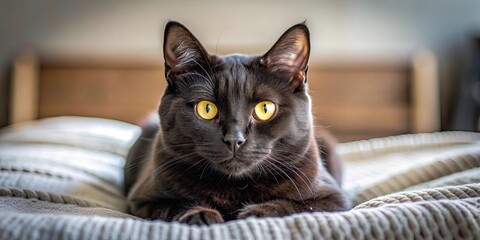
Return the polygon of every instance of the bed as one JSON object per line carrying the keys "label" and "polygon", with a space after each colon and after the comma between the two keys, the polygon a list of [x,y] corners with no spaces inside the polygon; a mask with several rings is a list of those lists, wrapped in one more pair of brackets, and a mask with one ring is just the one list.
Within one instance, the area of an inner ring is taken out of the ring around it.
{"label": "bed", "polygon": [[[128,71],[139,79],[157,78],[162,71],[156,68],[95,68],[75,68],[40,64],[30,57],[21,59],[14,70],[13,99],[11,125],[0,130],[0,239],[190,239],[425,239],[472,239],[480,237],[480,132],[441,132],[419,133],[417,131],[435,131],[438,123],[431,119],[415,115],[415,111],[435,102],[435,97],[429,98],[426,103],[415,99],[412,88],[404,87],[408,94],[387,103],[403,107],[394,114],[404,116],[400,127],[379,126],[369,132],[359,125],[351,126],[349,131],[338,132],[343,141],[337,149],[345,161],[344,189],[352,197],[355,207],[350,211],[334,213],[300,213],[281,218],[252,218],[202,227],[139,219],[127,213],[123,185],[123,171],[126,153],[139,136],[140,128],[132,123],[148,109],[144,109],[129,117],[115,107],[119,100],[113,95],[106,95],[106,88],[126,77],[117,71]],[[317,76],[328,76],[338,79],[353,72],[384,71],[383,77],[394,76],[384,73],[391,71],[421,79],[430,74],[416,71],[415,66],[406,68],[404,64],[399,67],[378,68],[366,67],[318,67]],[[56,92],[67,76],[78,93],[73,96]],[[103,80],[92,88],[80,80],[99,72]],[[97,98],[99,107],[82,108],[86,95]],[[415,79],[394,77],[407,82],[404,86],[418,85]],[[380,135],[370,139],[368,134]],[[319,97],[313,104],[323,101]],[[109,105],[114,111],[106,111]],[[314,92],[317,85],[311,84]],[[147,101],[143,98],[134,101]]]}

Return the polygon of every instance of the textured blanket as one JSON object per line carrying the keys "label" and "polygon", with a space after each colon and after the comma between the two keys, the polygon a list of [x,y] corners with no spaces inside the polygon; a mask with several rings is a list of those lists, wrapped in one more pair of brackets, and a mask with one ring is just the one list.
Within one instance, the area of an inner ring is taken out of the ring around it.
{"label": "textured blanket", "polygon": [[142,220],[125,213],[126,204],[123,192],[123,177],[124,157],[139,134],[139,127],[111,120],[74,117],[59,117],[17,125],[0,130],[0,239],[168,239],[340,239],[400,238],[405,239],[467,239],[480,238],[480,133],[452,132],[407,135],[345,143],[338,146],[339,151],[345,160],[344,187],[355,202],[355,208],[347,212],[333,213],[302,213],[282,218],[252,218],[204,227],[190,226],[174,223]]}

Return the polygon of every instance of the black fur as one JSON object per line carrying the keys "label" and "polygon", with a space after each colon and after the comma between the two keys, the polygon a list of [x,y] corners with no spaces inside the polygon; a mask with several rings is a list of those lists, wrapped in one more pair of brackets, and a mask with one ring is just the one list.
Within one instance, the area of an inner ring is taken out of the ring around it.
{"label": "black fur", "polygon": [[[140,162],[138,154],[130,154],[130,163],[143,164],[135,175],[135,184],[128,197],[130,210],[140,217],[178,221],[194,224],[208,224],[252,216],[281,216],[304,211],[333,211],[349,209],[349,202],[335,181],[323,166],[319,151],[325,146],[319,146],[314,131],[307,85],[307,70],[310,45],[308,28],[303,24],[298,24],[287,30],[267,53],[261,56],[231,55],[221,57],[209,55],[194,36],[181,23],[169,22],[165,29],[164,51],[167,86],[158,111],[161,120],[150,157]],[[275,103],[277,110],[271,120],[261,121],[254,118],[252,112],[256,104],[265,100]],[[211,120],[202,119],[195,111],[196,104],[203,100],[212,101],[218,108],[218,116]],[[232,142],[239,144],[236,148],[232,148]]]}

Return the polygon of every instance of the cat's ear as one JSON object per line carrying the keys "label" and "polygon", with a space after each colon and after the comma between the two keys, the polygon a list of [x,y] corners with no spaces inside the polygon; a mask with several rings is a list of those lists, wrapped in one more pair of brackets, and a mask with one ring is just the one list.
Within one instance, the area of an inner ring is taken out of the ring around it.
{"label": "cat's ear", "polygon": [[310,53],[310,39],[308,27],[303,23],[291,26],[277,41],[271,49],[264,55],[260,59],[260,63],[265,66],[272,72],[280,72],[285,74],[289,74],[293,90],[294,89],[306,82],[306,74],[308,66],[308,62]]}
{"label": "cat's ear", "polygon": [[179,23],[174,21],[169,21],[165,27],[163,51],[165,63],[165,73],[168,81],[169,79],[170,73],[180,73],[189,71],[202,66],[208,61],[209,55],[197,39],[186,27]]}

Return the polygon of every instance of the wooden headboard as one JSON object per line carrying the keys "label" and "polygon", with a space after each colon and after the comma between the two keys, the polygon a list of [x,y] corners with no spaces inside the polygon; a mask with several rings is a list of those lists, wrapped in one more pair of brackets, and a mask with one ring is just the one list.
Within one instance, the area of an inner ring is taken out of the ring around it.
{"label": "wooden headboard", "polygon": [[[428,51],[421,51],[410,61],[387,62],[378,61],[341,63],[326,63],[309,66],[309,85],[316,125],[330,129],[342,141],[347,141],[414,132],[427,132],[439,130],[439,114],[438,87],[435,57]],[[163,67],[159,64],[155,65],[95,64],[40,62],[31,53],[18,58],[14,65],[11,94],[10,122],[13,123],[40,118],[65,115],[89,116],[115,119],[132,123],[136,123],[149,112],[156,109],[165,85]]]}

